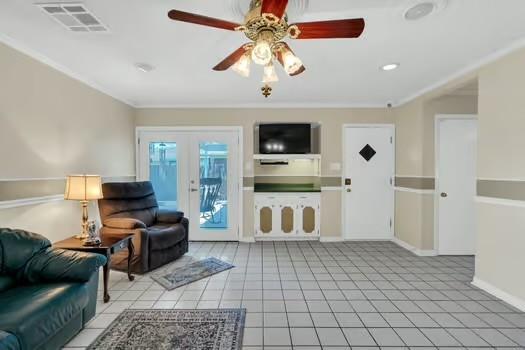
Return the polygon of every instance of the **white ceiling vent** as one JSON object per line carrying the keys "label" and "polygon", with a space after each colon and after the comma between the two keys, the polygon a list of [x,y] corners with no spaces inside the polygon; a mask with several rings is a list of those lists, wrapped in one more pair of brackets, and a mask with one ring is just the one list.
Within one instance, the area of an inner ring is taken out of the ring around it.
{"label": "white ceiling vent", "polygon": [[100,22],[86,7],[84,4],[78,3],[40,3],[35,4],[42,9],[48,15],[71,31],[76,32],[106,32],[108,31],[107,27]]}

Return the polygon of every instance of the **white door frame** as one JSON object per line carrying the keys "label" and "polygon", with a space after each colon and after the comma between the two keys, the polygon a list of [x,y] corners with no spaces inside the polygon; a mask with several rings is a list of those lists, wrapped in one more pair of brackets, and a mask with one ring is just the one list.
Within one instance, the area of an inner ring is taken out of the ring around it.
{"label": "white door frame", "polygon": [[[396,156],[396,131],[395,124],[391,123],[376,123],[378,124],[370,123],[350,123],[348,124],[343,124],[342,131],[342,155],[341,192],[341,214],[342,236],[343,240],[350,240],[346,231],[346,222],[345,215],[346,211],[345,190],[345,184],[344,184],[346,164],[346,154],[347,152],[345,148],[346,140],[346,135],[345,130],[348,128],[387,128],[392,130],[392,160],[393,158],[392,167],[392,176],[395,176]],[[391,217],[392,218],[391,237],[389,238],[393,239],[395,235],[394,231],[395,225],[395,201],[394,178],[392,178],[392,201],[393,201]]]}
{"label": "white door frame", "polygon": [[447,120],[478,120],[478,116],[474,114],[438,114],[435,116],[434,127],[434,149],[435,171],[435,179],[434,202],[434,250],[439,256],[439,201],[441,191],[439,187],[440,161],[440,154],[439,149],[440,143],[440,122]]}
{"label": "white door frame", "polygon": [[239,174],[237,194],[238,196],[238,223],[237,238],[240,242],[242,239],[241,231],[243,230],[244,215],[243,198],[243,185],[244,155],[243,148],[244,144],[243,131],[243,126],[164,126],[156,127],[138,126],[135,131],[136,177],[137,181],[140,171],[140,155],[139,146],[140,148],[139,140],[142,132],[172,132],[195,131],[224,131],[235,132],[237,133],[239,142],[238,147],[238,170]]}

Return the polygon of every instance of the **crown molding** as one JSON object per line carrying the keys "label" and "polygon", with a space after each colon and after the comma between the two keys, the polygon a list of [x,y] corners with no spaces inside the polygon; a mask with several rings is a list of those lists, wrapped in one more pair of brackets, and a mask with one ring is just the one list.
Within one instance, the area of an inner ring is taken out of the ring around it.
{"label": "crown molding", "polygon": [[50,67],[65,75],[78,81],[97,91],[102,93],[131,107],[136,108],[136,105],[130,101],[109,91],[108,89],[104,88],[92,80],[81,75],[75,72],[63,65],[53,60],[47,56],[36,51],[23,44],[19,41],[3,33],[0,33],[0,42],[32,58],[33,59]]}
{"label": "crown molding", "polygon": [[134,107],[138,109],[364,109],[387,108],[386,104],[351,104],[345,103],[341,104],[333,103],[308,103],[304,104],[298,103],[275,103],[269,102],[267,103],[219,104],[140,104],[136,104]]}
{"label": "crown molding", "polygon": [[515,41],[509,45],[490,54],[478,60],[434,83],[422,89],[417,92],[406,97],[393,104],[395,107],[399,107],[416,99],[426,94],[437,90],[458,79],[474,72],[486,65],[496,61],[501,58],[513,52],[525,47],[525,38],[522,38]]}

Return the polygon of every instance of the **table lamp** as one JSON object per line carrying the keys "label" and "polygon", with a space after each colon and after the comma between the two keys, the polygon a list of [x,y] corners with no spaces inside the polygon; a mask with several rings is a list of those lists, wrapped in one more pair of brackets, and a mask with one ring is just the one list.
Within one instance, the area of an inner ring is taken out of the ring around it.
{"label": "table lamp", "polygon": [[81,226],[82,230],[80,235],[74,236],[78,239],[86,239],[89,237],[88,230],[88,201],[103,198],[101,182],[101,177],[97,175],[69,175],[67,179],[64,199],[80,201],[82,208],[82,219]]}

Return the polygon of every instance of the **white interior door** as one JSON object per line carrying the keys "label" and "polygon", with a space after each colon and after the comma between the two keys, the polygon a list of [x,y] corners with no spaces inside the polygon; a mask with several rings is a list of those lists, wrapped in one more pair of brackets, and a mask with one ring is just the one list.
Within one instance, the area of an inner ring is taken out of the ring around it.
{"label": "white interior door", "polygon": [[394,174],[394,130],[392,126],[354,126],[344,128],[344,173],[345,183],[343,195],[344,207],[344,216],[345,238],[350,239],[391,239],[393,235],[393,220],[394,194],[392,181]]}
{"label": "white interior door", "polygon": [[187,131],[143,131],[139,133],[138,164],[138,180],[151,180],[160,207],[176,209],[184,212],[190,221],[189,236],[190,240],[219,241],[223,240],[232,241],[238,240],[239,228],[240,179],[239,158],[239,131],[215,131],[201,130],[197,131],[192,129]]}
{"label": "white interior door", "polygon": [[475,254],[475,246],[476,220],[475,214],[476,176],[477,130],[477,119],[438,119],[438,148],[437,165],[438,223],[438,253],[444,255],[452,255]]}

